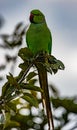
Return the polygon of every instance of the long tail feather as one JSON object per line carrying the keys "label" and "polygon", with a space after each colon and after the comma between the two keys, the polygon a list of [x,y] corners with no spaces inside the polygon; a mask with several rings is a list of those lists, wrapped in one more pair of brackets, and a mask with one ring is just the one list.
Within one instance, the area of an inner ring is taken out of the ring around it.
{"label": "long tail feather", "polygon": [[39,78],[40,85],[43,91],[42,95],[43,105],[46,109],[47,116],[49,129],[47,130],[51,130],[51,124],[52,126],[52,130],[54,130],[54,126],[52,113],[51,108],[49,94],[48,85],[47,72],[43,65],[41,64],[42,65],[38,66],[37,67]]}

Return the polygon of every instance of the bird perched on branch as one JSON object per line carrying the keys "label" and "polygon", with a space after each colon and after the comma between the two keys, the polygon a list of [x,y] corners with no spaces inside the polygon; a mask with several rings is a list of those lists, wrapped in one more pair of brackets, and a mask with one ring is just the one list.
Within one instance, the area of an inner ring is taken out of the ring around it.
{"label": "bird perched on branch", "polygon": [[[32,10],[30,13],[30,23],[31,23],[28,30],[27,29],[26,36],[26,41],[28,48],[32,51],[34,56],[41,52],[44,52],[48,54],[51,54],[52,44],[52,38],[49,28],[47,26],[44,14],[39,10],[35,9],[36,10]],[[47,116],[48,122],[49,130],[51,130],[51,123],[52,125],[52,130],[54,130],[53,118],[51,108],[49,95],[48,84],[47,75],[47,71],[42,64],[38,65],[36,63],[36,65],[38,72],[40,85],[43,91],[42,96],[43,105],[46,109]]]}

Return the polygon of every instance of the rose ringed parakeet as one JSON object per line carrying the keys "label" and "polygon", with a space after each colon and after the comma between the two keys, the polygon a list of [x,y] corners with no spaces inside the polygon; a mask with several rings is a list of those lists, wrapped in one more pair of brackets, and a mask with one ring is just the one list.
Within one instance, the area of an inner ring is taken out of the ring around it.
{"label": "rose ringed parakeet", "polygon": [[[42,12],[36,9],[37,10],[32,10],[30,14],[30,23],[31,23],[26,33],[26,42],[29,49],[33,52],[34,56],[38,54],[40,52],[46,52],[47,54],[51,54],[52,44],[52,39],[50,31],[47,26],[45,19],[45,17]],[[38,72],[40,85],[43,90],[42,96],[43,104],[46,108],[47,118],[48,120],[49,130],[51,129],[51,123],[52,125],[52,130],[54,130],[53,118],[51,108],[49,96],[48,84],[47,80],[48,82],[47,77],[47,72],[43,65],[41,63],[41,67],[37,66],[36,65]]]}

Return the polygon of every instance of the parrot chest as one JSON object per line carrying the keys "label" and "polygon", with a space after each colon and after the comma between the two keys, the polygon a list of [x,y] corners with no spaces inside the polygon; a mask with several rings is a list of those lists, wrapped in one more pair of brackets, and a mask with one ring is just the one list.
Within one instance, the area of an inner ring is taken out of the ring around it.
{"label": "parrot chest", "polygon": [[50,34],[49,36],[50,33],[48,29],[49,28],[45,28],[47,27],[40,25],[36,25],[38,26],[30,26],[28,30],[26,35],[27,39],[27,43],[29,48],[35,53],[39,52],[40,51],[47,51],[48,53],[48,46],[50,39]]}

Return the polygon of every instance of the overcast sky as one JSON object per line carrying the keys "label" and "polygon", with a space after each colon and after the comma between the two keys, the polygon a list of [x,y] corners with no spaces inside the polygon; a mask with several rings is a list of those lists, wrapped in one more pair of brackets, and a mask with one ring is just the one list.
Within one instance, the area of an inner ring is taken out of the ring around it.
{"label": "overcast sky", "polygon": [[61,93],[61,95],[72,96],[77,94],[77,4],[76,0],[36,0],[0,0],[0,14],[5,18],[6,22],[5,26],[4,27],[2,31],[1,29],[1,33],[4,32],[6,32],[11,33],[13,30],[16,24],[21,21],[25,21],[24,22],[26,25],[29,21],[28,22],[29,12],[33,9],[40,9],[44,14],[45,15],[48,26],[49,27],[52,34],[53,44],[52,54],[57,58],[60,60],[62,60],[65,65],[65,69],[64,71],[60,71],[55,75],[49,76],[50,83],[52,83],[56,85],[60,91]]}

